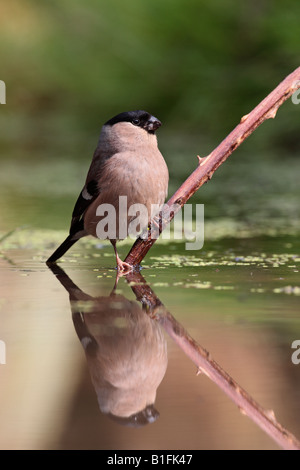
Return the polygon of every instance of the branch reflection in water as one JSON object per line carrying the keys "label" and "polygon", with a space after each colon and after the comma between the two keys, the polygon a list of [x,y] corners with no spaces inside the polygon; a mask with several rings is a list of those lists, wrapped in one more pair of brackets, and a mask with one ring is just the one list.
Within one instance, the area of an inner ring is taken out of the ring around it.
{"label": "branch reflection in water", "polygon": [[132,272],[126,275],[126,279],[137,299],[142,305],[142,311],[138,305],[115,293],[118,279],[110,296],[94,298],[82,292],[56,264],[49,267],[69,293],[75,328],[85,350],[92,379],[98,398],[100,409],[111,417],[125,424],[140,425],[155,421],[159,414],[153,407],[156,395],[156,391],[164,376],[167,364],[166,345],[161,326],[179,347],[196,364],[198,373],[203,373],[230,397],[243,413],[251,419],[284,449],[300,450],[300,442],[276,420],[273,410],[265,410],[211,357],[210,353],[195,341],[178,321],[171,315],[139,272]]}
{"label": "branch reflection in water", "polygon": [[156,421],[160,414],[154,407],[157,389],[165,374],[167,366],[167,345],[161,326],[145,314],[138,303],[129,300],[113,291],[110,296],[102,297],[93,297],[85,293],[77,286],[58,265],[52,265],[51,270],[69,293],[73,321],[76,332],[84,349],[92,382],[96,392],[100,410],[114,420],[121,424],[138,427]]}

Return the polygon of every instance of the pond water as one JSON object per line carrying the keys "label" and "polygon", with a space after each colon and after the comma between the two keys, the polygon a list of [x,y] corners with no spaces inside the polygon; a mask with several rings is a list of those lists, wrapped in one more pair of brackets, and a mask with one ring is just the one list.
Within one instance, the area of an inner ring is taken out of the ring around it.
{"label": "pond water", "polygon": [[[250,419],[204,374],[197,375],[197,368],[157,322],[142,309],[125,277],[120,279],[112,301],[110,295],[114,287],[116,273],[112,247],[82,240],[67,253],[59,264],[61,270],[51,271],[44,262],[64,236],[60,233],[23,229],[2,239],[0,255],[0,337],[2,348],[0,370],[0,448],[8,449],[279,449],[278,445]],[[186,252],[183,244],[158,242],[147,255],[141,273],[151,289],[174,317],[203,348],[265,409],[273,410],[278,421],[296,436],[300,438],[300,366],[292,362],[292,342],[300,339],[299,300],[299,242],[297,236],[226,238],[206,242],[200,252]],[[131,245],[125,243],[120,246],[120,254],[123,260]],[[135,415],[135,419],[127,420],[128,415]],[[146,412],[137,414],[145,406]]]}

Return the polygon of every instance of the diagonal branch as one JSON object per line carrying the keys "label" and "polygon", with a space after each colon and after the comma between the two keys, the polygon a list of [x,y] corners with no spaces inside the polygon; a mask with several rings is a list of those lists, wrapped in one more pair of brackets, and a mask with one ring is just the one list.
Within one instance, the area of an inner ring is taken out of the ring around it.
{"label": "diagonal branch", "polygon": [[[151,221],[150,226],[150,230],[145,231],[136,241],[125,259],[126,262],[133,266],[140,264],[164,228],[173,218],[180,209],[187,201],[203,184],[209,180],[217,169],[256,128],[269,118],[275,118],[278,109],[296,90],[300,88],[300,66],[294,72],[289,75],[257,106],[248,114],[242,117],[240,122],[235,128],[219,145],[214,151],[204,158],[198,157],[199,165],[169,200],[166,204],[162,214],[163,225],[162,222],[157,228],[157,223]],[[168,207],[175,207],[171,213]]]}

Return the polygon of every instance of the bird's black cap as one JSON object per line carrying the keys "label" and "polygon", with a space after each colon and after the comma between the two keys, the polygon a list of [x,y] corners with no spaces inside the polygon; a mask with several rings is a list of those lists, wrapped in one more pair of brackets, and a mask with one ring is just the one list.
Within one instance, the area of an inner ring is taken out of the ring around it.
{"label": "bird's black cap", "polygon": [[138,110],[132,111],[123,112],[117,115],[106,122],[105,125],[113,126],[115,124],[122,122],[129,122],[136,126],[140,127],[144,129],[150,133],[154,133],[157,128],[161,126],[161,122],[157,118],[153,116],[149,113],[143,110]]}

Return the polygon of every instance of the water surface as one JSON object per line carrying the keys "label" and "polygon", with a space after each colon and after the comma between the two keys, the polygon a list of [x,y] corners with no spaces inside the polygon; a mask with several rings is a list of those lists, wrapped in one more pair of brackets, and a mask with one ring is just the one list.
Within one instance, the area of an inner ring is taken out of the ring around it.
{"label": "water surface", "polygon": [[[204,375],[196,375],[196,367],[173,342],[142,309],[126,279],[122,278],[117,287],[115,305],[106,306],[115,281],[114,256],[110,245],[100,248],[89,242],[78,243],[59,263],[65,274],[64,283],[44,263],[57,241],[58,235],[23,230],[3,240],[0,260],[1,292],[0,303],[1,333],[0,338],[6,344],[6,364],[0,364],[0,416],[1,420],[0,445],[2,449],[275,449],[277,445],[248,418],[244,416],[223,392]],[[146,281],[171,313],[223,368],[265,408],[273,410],[279,422],[299,438],[300,392],[300,367],[291,362],[291,343],[300,337],[299,304],[299,243],[296,237],[287,236],[278,238],[224,239],[205,243],[204,249],[198,252],[186,252],[180,243],[156,244],[147,256],[142,273]],[[112,361],[112,378],[131,363],[137,366],[121,377],[122,387],[126,378],[151,384],[135,386],[140,400],[154,401],[155,416],[139,427],[128,426],[128,421],[112,419],[107,410],[113,401],[113,411],[119,413],[116,401],[124,399],[124,392],[110,394],[103,384],[107,379],[107,366],[95,367],[92,338],[111,338],[104,355],[117,355]],[[126,255],[130,245],[120,247],[121,257]],[[139,326],[132,330],[131,316]],[[82,347],[90,342],[89,355]],[[82,319],[85,315],[87,320],[84,329]],[[123,356],[124,365],[117,365]]]}

